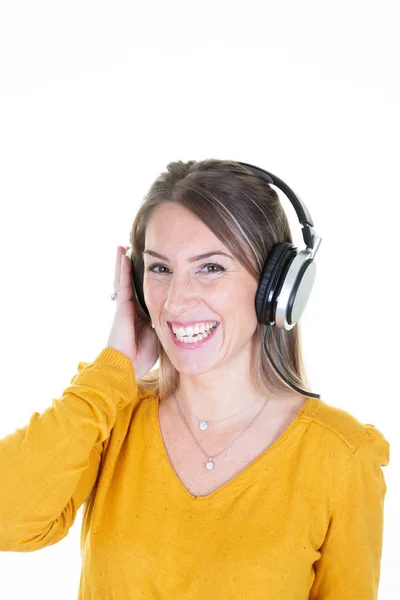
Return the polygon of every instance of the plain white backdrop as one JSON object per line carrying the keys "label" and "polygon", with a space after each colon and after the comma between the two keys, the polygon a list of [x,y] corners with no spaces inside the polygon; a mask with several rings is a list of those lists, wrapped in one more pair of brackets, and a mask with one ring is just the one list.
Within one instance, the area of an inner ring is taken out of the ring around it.
{"label": "plain white backdrop", "polygon": [[[112,300],[116,246],[128,244],[132,221],[147,189],[169,161],[214,158],[249,162],[273,172],[296,191],[309,208],[318,234],[323,238],[317,257],[317,279],[300,327],[312,390],[330,403],[379,428],[391,444],[391,462],[384,470],[387,486],[384,539],[379,600],[398,599],[399,515],[399,392],[398,255],[400,95],[399,72],[400,45],[394,1],[278,2],[179,1],[138,3],[71,0],[67,3],[6,1],[0,7],[0,124],[1,396],[0,439],[26,425],[34,411],[43,412],[70,382],[80,361],[92,361],[106,345],[115,307]],[[0,597],[9,600],[27,598],[69,600],[77,597],[81,565],[79,541],[82,507],[67,537],[56,545],[31,553],[0,552]],[[300,227],[291,203],[278,191],[289,218],[296,245],[304,246]]]}

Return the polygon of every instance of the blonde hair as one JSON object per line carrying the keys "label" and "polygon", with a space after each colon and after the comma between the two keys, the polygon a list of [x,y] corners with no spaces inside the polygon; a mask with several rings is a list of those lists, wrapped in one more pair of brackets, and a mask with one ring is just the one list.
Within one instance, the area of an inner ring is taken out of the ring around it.
{"label": "blonde hair", "polygon": [[[283,242],[293,243],[288,221],[277,194],[267,182],[236,162],[227,160],[207,159],[202,161],[170,162],[150,187],[135,217],[130,235],[130,242],[133,249],[133,267],[143,290],[144,261],[141,254],[145,248],[145,236],[148,220],[156,208],[168,202],[175,202],[189,210],[207,226],[243,266],[258,282],[269,253],[274,245]],[[289,380],[302,389],[310,389],[301,350],[299,324],[289,330],[272,327],[268,343],[268,348],[277,367]],[[269,360],[264,347],[266,325],[259,321],[252,340],[251,367],[252,379],[258,394],[262,396],[273,394],[287,396],[297,392],[279,377]],[[173,394],[178,388],[179,374],[171,362],[162,345],[158,339],[159,368],[152,370],[138,381],[139,386],[150,393],[158,395],[161,400]]]}

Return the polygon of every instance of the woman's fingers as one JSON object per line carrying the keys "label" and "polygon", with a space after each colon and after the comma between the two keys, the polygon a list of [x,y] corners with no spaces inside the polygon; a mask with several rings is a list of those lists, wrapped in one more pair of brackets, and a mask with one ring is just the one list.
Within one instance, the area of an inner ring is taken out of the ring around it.
{"label": "woman's fingers", "polygon": [[128,300],[132,300],[132,294],[131,271],[131,263],[130,254],[126,255],[127,250],[121,247],[122,252],[120,258],[120,270],[119,293],[119,301],[124,302]]}
{"label": "woman's fingers", "polygon": [[[118,302],[131,299],[132,295],[132,290],[130,274],[131,264],[130,256],[131,254],[131,245],[126,246],[117,246],[114,279],[114,293],[118,293],[116,300]],[[125,258],[125,254],[130,258]]]}
{"label": "woman's fingers", "polygon": [[121,246],[117,246],[116,261],[115,265],[114,284],[114,293],[116,293],[119,291],[119,287],[121,272],[121,262],[122,250],[123,250]]}

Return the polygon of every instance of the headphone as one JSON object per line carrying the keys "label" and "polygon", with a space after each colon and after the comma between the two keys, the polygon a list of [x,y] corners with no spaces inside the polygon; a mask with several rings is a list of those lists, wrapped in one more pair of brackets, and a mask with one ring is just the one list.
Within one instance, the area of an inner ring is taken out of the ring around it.
{"label": "headphone", "polygon": [[[280,371],[274,362],[267,347],[268,338],[273,326],[279,329],[290,330],[298,323],[306,307],[316,277],[316,265],[314,259],[322,239],[315,232],[312,218],[305,204],[286,183],[271,173],[253,165],[236,161],[251,172],[282,190],[294,207],[301,226],[303,237],[306,247],[300,250],[292,244],[287,242],[280,243],[273,246],[268,256],[261,275],[255,298],[255,308],[258,321],[267,325],[264,342],[264,346],[270,361],[282,379],[295,390],[305,395],[320,399],[320,395],[304,391],[286,378]],[[132,264],[132,283],[140,315],[143,320],[151,319],[150,315],[144,300],[143,288]],[[132,248],[127,253],[133,262]]]}

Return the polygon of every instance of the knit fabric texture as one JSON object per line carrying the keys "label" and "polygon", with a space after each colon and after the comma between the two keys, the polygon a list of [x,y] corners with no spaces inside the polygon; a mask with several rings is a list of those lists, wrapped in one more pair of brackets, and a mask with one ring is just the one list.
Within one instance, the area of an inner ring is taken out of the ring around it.
{"label": "knit fabric texture", "polygon": [[376,600],[378,596],[386,487],[382,467],[389,463],[389,444],[380,431],[371,424],[363,424],[347,412],[310,396],[299,413],[279,438],[233,478],[210,495],[195,497],[182,485],[169,460],[161,434],[158,417],[158,398],[138,386],[130,359],[115,349],[105,347],[92,363],[81,362],[67,389],[41,414],[34,412],[28,425],[0,440],[0,551],[29,552],[53,545],[65,537],[76,519],[77,512],[82,506],[81,553],[83,563],[77,600],[239,600]]}

